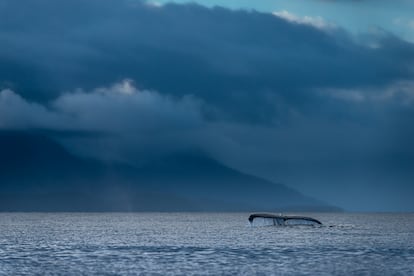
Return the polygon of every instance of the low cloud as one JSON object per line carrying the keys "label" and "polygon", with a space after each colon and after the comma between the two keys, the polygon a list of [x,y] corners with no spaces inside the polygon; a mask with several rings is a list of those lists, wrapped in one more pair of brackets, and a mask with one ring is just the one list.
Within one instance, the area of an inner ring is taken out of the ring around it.
{"label": "low cloud", "polygon": [[273,15],[284,19],[290,22],[296,23],[299,24],[309,25],[323,30],[326,29],[336,28],[335,27],[334,23],[329,23],[321,17],[319,16],[316,17],[306,16],[301,17],[289,12],[285,10],[281,10],[283,11],[277,11],[273,12]]}
{"label": "low cloud", "polygon": [[[405,109],[395,108],[398,93],[408,93],[410,84],[399,84],[383,93],[394,100],[369,101],[365,93],[363,100],[353,100],[360,91],[333,91],[315,92],[314,97],[319,98],[320,105],[332,105],[332,109],[322,108],[321,115],[314,111],[312,117],[293,110],[284,114],[287,120],[270,125],[256,125],[229,121],[225,119],[210,118],[204,102],[190,95],[179,97],[166,96],[154,91],[138,90],[129,79],[109,86],[88,90],[79,89],[63,93],[57,98],[46,103],[37,103],[26,99],[10,90],[0,91],[0,129],[43,130],[64,145],[73,153],[109,161],[115,160],[139,165],[166,154],[196,149],[204,152],[224,163],[241,170],[291,185],[307,193],[339,204],[349,209],[370,208],[384,202],[381,195],[371,194],[371,200],[368,204],[358,191],[366,189],[375,189],[376,185],[383,185],[390,195],[391,204],[396,204],[398,195],[403,190],[411,189],[412,167],[414,163],[414,150],[412,143],[414,132],[411,127],[414,109],[407,105]],[[354,187],[339,193],[341,187]],[[351,204],[346,198],[357,198]],[[388,181],[398,177],[400,182]]]}
{"label": "low cloud", "polygon": [[346,101],[357,103],[366,103],[389,106],[390,105],[399,105],[403,106],[407,108],[414,108],[414,82],[410,81],[405,81],[401,82],[398,82],[386,87],[380,89],[376,88],[344,89],[326,89],[322,91],[323,95]]}
{"label": "low cloud", "polygon": [[136,89],[128,79],[107,88],[98,88],[91,91],[84,91],[80,89],[73,92],[66,92],[47,104],[42,104],[28,101],[12,91],[7,89],[0,92],[0,128],[49,128],[87,130],[92,130],[108,132],[129,131],[148,131],[162,129],[190,128],[198,125],[201,120],[199,102],[190,96],[181,98],[176,100],[153,91],[141,90]]}
{"label": "low cloud", "polygon": [[161,150],[168,151],[187,147],[197,147],[191,141],[190,137],[192,132],[196,132],[204,123],[201,112],[201,102],[193,97],[187,96],[175,99],[161,95],[155,91],[139,90],[134,87],[131,81],[125,80],[109,87],[98,88],[91,91],[78,90],[61,94],[58,98],[45,104],[31,102],[10,90],[4,90],[0,92],[0,129],[13,129],[34,130],[41,129],[57,131],[92,132],[100,135],[91,137],[81,137],[79,141],[73,135],[69,141],[62,141],[68,143],[72,149],[83,155],[91,155],[96,158],[117,159],[134,163],[133,155],[145,152],[155,155]]}

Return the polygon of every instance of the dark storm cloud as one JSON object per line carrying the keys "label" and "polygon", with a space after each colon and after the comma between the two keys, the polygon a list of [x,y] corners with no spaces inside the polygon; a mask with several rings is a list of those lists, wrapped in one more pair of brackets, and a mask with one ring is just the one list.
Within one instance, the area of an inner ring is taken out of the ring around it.
{"label": "dark storm cloud", "polygon": [[55,98],[58,93],[78,88],[91,89],[119,81],[126,77],[133,79],[139,88],[153,89],[161,93],[179,96],[193,94],[214,106],[211,116],[226,116],[237,119],[257,122],[270,120],[284,110],[274,105],[274,101],[297,105],[307,105],[313,100],[307,91],[311,88],[332,87],[379,86],[413,76],[414,47],[391,36],[379,38],[382,47],[374,49],[357,44],[341,30],[329,33],[306,25],[292,24],[273,15],[254,12],[234,11],[220,8],[210,9],[194,5],[169,5],[158,7],[143,4],[138,1],[93,0],[89,1],[67,1],[60,3],[51,0],[27,1],[24,6],[14,1],[2,0],[0,12],[1,22],[0,84],[30,99],[42,100]]}
{"label": "dark storm cloud", "polygon": [[[399,197],[402,193],[412,194],[414,155],[412,126],[414,122],[414,46],[386,32],[379,31],[357,39],[340,28],[318,28],[306,21],[292,22],[271,14],[215,8],[211,9],[195,5],[168,5],[159,7],[132,0],[75,0],[71,1],[29,0],[22,4],[17,1],[0,0],[0,129],[33,129],[57,138],[73,151],[106,159],[120,159],[131,162],[160,153],[195,147],[203,150],[232,166],[290,184],[308,193],[351,209],[378,209],[386,194],[390,205],[401,209],[414,208],[410,198]],[[371,204],[364,203],[364,189],[372,191],[382,185],[387,188],[379,194],[371,193]]]}

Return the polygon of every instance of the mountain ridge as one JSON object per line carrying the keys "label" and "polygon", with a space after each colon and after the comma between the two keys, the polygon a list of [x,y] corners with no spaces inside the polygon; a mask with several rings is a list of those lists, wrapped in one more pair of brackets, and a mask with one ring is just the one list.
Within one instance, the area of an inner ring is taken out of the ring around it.
{"label": "mountain ridge", "polygon": [[297,191],[281,184],[277,184],[236,170],[228,167],[200,152],[183,152],[162,157],[139,167],[118,163],[107,163],[97,160],[83,158],[72,154],[57,142],[41,134],[19,131],[0,131],[0,211],[290,211],[338,211],[338,208],[303,195]]}

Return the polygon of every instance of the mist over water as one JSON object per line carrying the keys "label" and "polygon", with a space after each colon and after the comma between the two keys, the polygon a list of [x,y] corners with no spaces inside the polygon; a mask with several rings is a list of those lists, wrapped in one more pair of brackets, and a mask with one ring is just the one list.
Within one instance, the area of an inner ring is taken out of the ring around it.
{"label": "mist over water", "polygon": [[0,274],[94,274],[159,274],[163,275],[184,274],[210,275],[225,274],[267,274],[300,274],[329,275],[336,274],[409,275],[414,273],[414,214],[371,214],[323,213],[307,214],[322,221],[323,227],[251,227],[247,220],[249,214],[245,213],[0,213]]}

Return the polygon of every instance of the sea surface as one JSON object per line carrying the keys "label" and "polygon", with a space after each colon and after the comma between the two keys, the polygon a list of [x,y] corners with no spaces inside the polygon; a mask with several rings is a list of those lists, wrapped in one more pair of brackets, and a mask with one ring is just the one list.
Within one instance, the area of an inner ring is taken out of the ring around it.
{"label": "sea surface", "polygon": [[325,226],[319,227],[300,226],[296,227],[253,227],[249,225],[247,213],[0,213],[0,274],[5,275],[37,274],[42,275],[111,275],[115,274],[172,275],[348,275],[414,275],[414,213],[399,214],[322,213],[306,214],[322,221]]}

